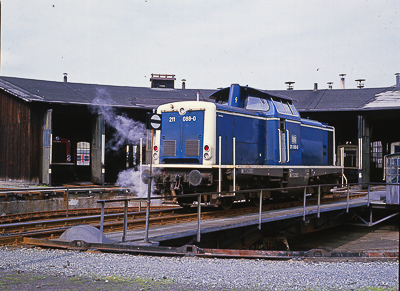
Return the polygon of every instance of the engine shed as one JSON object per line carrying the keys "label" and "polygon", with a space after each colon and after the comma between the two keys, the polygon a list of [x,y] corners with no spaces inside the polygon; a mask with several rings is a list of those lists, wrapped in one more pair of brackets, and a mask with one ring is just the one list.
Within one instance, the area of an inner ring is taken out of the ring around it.
{"label": "engine shed", "polygon": [[[58,82],[8,77],[0,77],[0,180],[12,180],[38,184],[54,185],[84,181],[98,184],[115,183],[119,172],[135,164],[132,144],[138,144],[138,138],[130,136],[121,136],[117,129],[126,130],[127,134],[139,136],[144,124],[146,119],[146,113],[164,102],[187,100],[196,100],[198,91],[187,89],[159,88],[156,83],[153,88],[130,87],[72,83],[65,78],[63,82]],[[204,96],[209,94],[202,90]],[[145,139],[146,135],[140,135]]]}
{"label": "engine shed", "polygon": [[[122,170],[134,166],[134,151],[133,146],[138,140],[131,140],[127,137],[120,143],[116,142],[117,130],[109,122],[115,120],[115,116],[121,116],[119,125],[124,126],[123,119],[145,124],[146,114],[164,103],[180,101],[215,101],[207,98],[217,90],[204,89],[200,90],[188,89],[182,83],[182,88],[174,88],[175,75],[166,75],[173,85],[160,86],[153,79],[150,87],[117,86],[75,83],[66,80],[59,82],[0,76],[0,180],[13,180],[39,184],[70,183],[76,181],[90,181],[98,184],[115,183],[118,173]],[[396,75],[396,85],[390,87],[347,89],[319,89],[315,85],[313,90],[299,90],[269,91],[292,98],[302,117],[321,121],[335,127],[336,139],[336,165],[344,165],[349,182],[383,182],[385,163],[384,156],[400,151],[400,130],[398,126],[400,113],[400,94],[399,75]],[[110,117],[106,114],[115,114]]]}
{"label": "engine shed", "polygon": [[346,175],[351,183],[385,182],[385,156],[396,153],[400,151],[400,129],[398,125],[400,121],[400,85],[399,74],[396,74],[396,82],[394,86],[378,88],[368,88],[358,85],[356,89],[318,89],[318,84],[314,85],[314,90],[297,90],[275,91],[281,94],[284,94],[296,100],[295,104],[303,118],[308,118],[327,123],[335,128],[336,136],[336,164],[344,166]]}

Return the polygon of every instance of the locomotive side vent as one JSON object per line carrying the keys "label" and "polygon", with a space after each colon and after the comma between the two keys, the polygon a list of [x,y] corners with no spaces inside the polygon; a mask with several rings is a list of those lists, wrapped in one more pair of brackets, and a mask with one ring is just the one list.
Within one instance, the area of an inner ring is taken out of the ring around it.
{"label": "locomotive side vent", "polygon": [[199,147],[200,141],[198,140],[186,140],[186,151],[185,149],[186,156],[198,156],[199,154]]}
{"label": "locomotive side vent", "polygon": [[164,143],[163,155],[166,156],[176,156],[176,140],[165,140]]}

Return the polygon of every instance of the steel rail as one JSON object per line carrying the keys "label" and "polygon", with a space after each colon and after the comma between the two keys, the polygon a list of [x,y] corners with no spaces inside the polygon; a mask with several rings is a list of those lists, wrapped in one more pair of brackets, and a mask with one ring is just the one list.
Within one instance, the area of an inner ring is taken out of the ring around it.
{"label": "steel rail", "polygon": [[[56,219],[46,220],[30,221],[18,223],[2,224],[0,226],[0,235],[4,235],[22,232],[26,232],[38,230],[53,229],[63,227],[69,227],[80,224],[95,224],[100,223],[101,215],[92,215],[90,216],[84,216],[69,218]],[[177,212],[181,211],[181,208],[172,208],[174,209],[152,210],[151,213],[151,217],[159,217],[172,215]],[[115,214],[111,214],[105,215],[105,222],[120,221],[124,219],[124,213],[117,213]],[[132,220],[136,219],[140,219],[145,217],[145,212],[128,212],[128,219]]]}
{"label": "steel rail", "polygon": [[[0,217],[0,224],[11,223],[15,223],[28,221],[49,219],[53,219],[57,218],[66,217],[66,209],[62,210],[55,210],[35,212],[31,212],[12,214],[7,214]],[[101,214],[101,208],[81,208],[69,209],[69,216],[97,215]],[[108,207],[104,209],[106,214],[119,213],[124,212],[124,207]],[[151,210],[157,210],[177,208],[180,206],[151,206]],[[134,212],[141,211],[141,206],[131,206],[127,208],[129,212]]]}

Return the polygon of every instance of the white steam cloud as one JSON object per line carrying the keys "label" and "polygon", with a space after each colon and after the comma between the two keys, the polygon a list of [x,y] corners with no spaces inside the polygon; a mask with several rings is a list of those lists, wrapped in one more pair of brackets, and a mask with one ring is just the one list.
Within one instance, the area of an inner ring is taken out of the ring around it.
{"label": "white steam cloud", "polygon": [[[117,113],[113,106],[115,103],[109,94],[105,89],[99,88],[97,91],[97,95],[93,102],[93,106],[90,107],[92,113],[102,115],[107,125],[115,129],[115,131],[113,135],[106,145],[107,150],[117,151],[128,144],[139,144],[140,138],[145,140],[146,132],[146,128],[143,123],[130,119],[124,114],[117,114]],[[148,185],[144,184],[141,179],[141,170],[129,169],[123,171],[118,174],[118,178],[116,184],[122,187],[130,189],[131,193],[137,193],[138,198],[143,198],[147,197],[147,193]]]}
{"label": "white steam cloud", "polygon": [[124,114],[117,114],[115,109],[113,108],[114,102],[111,97],[105,89],[97,89],[97,95],[93,102],[94,106],[91,106],[92,112],[103,116],[106,123],[115,129],[115,132],[112,137],[107,144],[107,149],[115,151],[119,150],[122,147],[127,144],[138,144],[141,138],[145,139],[146,133],[146,129],[145,125],[141,122],[136,121],[129,118]]}
{"label": "white steam cloud", "polygon": [[123,171],[118,174],[118,178],[116,184],[120,186],[121,187],[130,189],[131,193],[136,191],[136,195],[140,198],[147,198],[147,195],[148,185],[144,184],[141,179],[141,171],[133,169],[129,169]]}

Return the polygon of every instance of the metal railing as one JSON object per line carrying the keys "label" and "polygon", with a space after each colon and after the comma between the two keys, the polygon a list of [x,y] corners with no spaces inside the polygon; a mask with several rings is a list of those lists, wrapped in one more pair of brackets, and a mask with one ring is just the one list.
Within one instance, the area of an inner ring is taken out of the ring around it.
{"label": "metal railing", "polygon": [[[259,198],[258,229],[261,230],[262,220],[263,194],[269,191],[271,192],[285,190],[303,189],[303,221],[306,221],[307,211],[306,212],[307,196],[313,195],[308,193],[310,193],[312,188],[317,188],[317,218],[320,218],[321,208],[321,187],[330,186],[338,186],[338,184],[322,184],[318,185],[314,185],[279,188],[270,188],[260,189],[244,190],[228,191],[214,192],[200,193],[179,195],[178,198],[190,197],[197,198],[192,200],[197,202],[197,233],[196,238],[197,242],[201,242],[201,209],[202,205],[201,200],[201,196],[209,196],[218,195],[216,196],[224,200],[224,196],[228,198],[232,198],[232,194],[239,193],[245,193],[258,192]],[[101,216],[100,237],[100,241],[103,234],[104,212],[105,204],[113,202],[124,202],[124,218],[122,242],[126,242],[127,226],[127,217],[128,201],[136,201],[150,203],[152,199],[168,199],[172,200],[177,198],[177,196],[170,196],[143,198],[132,198],[108,200],[98,200],[97,203],[101,203]],[[349,204],[350,194],[353,190],[355,192],[361,190],[359,188],[355,189],[350,189],[350,186],[360,186],[358,182],[353,184],[347,184],[345,188],[346,194],[346,213],[349,213],[350,203]],[[368,189],[367,196],[367,206],[371,205],[370,204],[370,183],[367,184]],[[148,228],[145,229],[145,241],[148,237]],[[146,216],[146,226],[148,223],[148,216]]]}
{"label": "metal railing", "polygon": [[1,189],[0,194],[15,193],[18,201],[18,197],[28,196],[30,195],[25,193],[33,192],[37,193],[38,192],[51,198],[60,195],[56,193],[62,192],[66,194],[66,218],[70,217],[69,216],[69,200],[71,192],[76,194],[81,193],[85,193],[88,195],[95,193],[101,193],[107,191],[123,192],[127,193],[131,190],[128,188],[124,188],[113,186],[95,186],[73,187],[59,187],[43,187],[21,188],[17,188]]}

